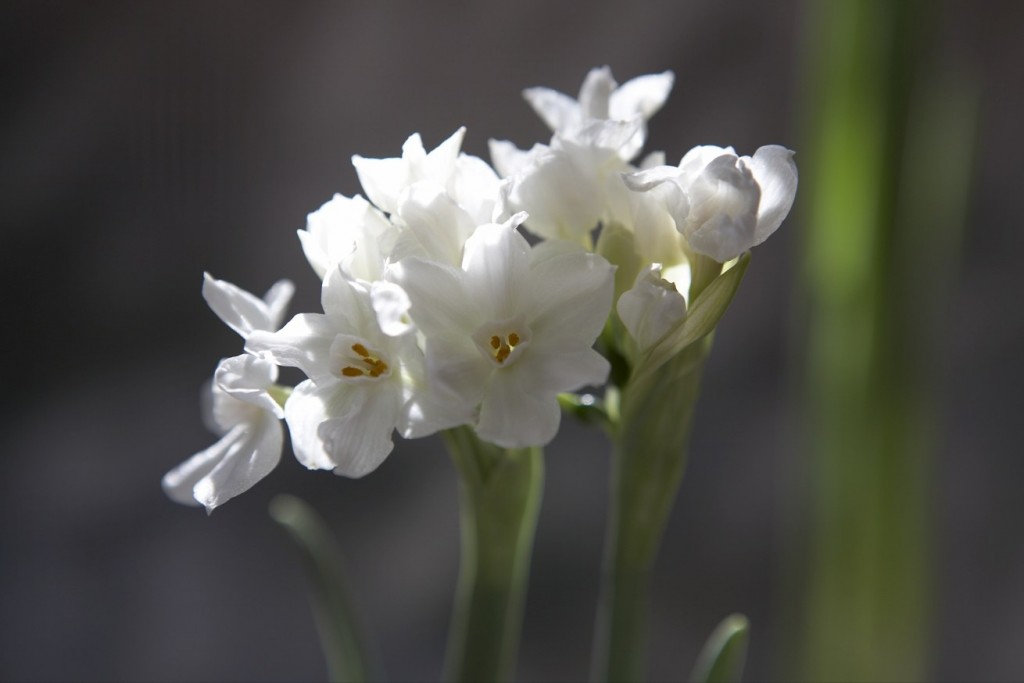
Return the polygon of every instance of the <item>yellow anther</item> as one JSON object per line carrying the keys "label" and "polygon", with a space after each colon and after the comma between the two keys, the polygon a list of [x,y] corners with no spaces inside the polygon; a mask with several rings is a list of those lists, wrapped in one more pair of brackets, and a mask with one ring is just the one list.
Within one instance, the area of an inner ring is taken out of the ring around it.
{"label": "yellow anther", "polygon": [[358,367],[351,365],[342,368],[341,373],[342,376],[352,378],[368,376],[372,378],[377,378],[389,371],[389,367],[387,363],[379,358],[373,356],[367,348],[361,343],[357,342],[350,347],[354,353],[360,356],[362,367]]}
{"label": "yellow anther", "polygon": [[341,372],[343,376],[348,377],[357,377],[362,376],[365,374],[363,370],[349,366],[343,368]]}
{"label": "yellow anther", "polygon": [[514,347],[520,343],[520,337],[514,331],[507,336],[509,346]]}
{"label": "yellow anther", "polygon": [[353,351],[364,358],[369,357],[369,353],[365,346],[360,343],[356,343],[351,346]]}
{"label": "yellow anther", "polygon": [[495,355],[496,360],[500,363],[503,363],[508,357],[511,354],[511,350],[509,346],[503,344],[497,351]]}
{"label": "yellow anther", "polygon": [[496,350],[501,346],[501,341],[499,337],[495,335],[491,337],[490,342],[491,347]]}

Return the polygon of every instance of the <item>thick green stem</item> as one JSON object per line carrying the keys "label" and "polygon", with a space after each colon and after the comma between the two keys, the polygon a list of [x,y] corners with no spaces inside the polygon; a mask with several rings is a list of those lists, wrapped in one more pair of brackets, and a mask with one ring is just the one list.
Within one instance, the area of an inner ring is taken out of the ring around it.
{"label": "thick green stem", "polygon": [[594,651],[592,678],[597,681],[637,681],[645,679],[647,670],[646,629],[648,615],[650,575],[667,519],[683,476],[686,462],[686,447],[703,364],[711,344],[709,336],[678,354],[639,386],[628,384],[623,394],[622,415],[618,430],[613,433],[613,457],[611,481],[611,502]]}
{"label": "thick green stem", "polygon": [[445,678],[450,681],[506,681],[511,679],[517,655],[529,566],[543,483],[543,454],[540,448],[505,449],[480,441],[470,428],[459,428],[444,432],[444,439],[460,476],[461,560],[454,615],[449,638]]}

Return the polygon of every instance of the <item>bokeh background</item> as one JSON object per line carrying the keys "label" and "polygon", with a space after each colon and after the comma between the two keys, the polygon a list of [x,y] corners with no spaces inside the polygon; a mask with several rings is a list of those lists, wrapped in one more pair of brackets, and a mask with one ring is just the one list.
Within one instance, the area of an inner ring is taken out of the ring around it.
{"label": "bokeh background", "polygon": [[[694,144],[732,144],[743,154],[773,142],[797,150],[798,165],[810,138],[813,13],[830,2],[682,2],[265,3],[7,2],[0,4],[0,271],[4,284],[3,347],[6,364],[0,428],[0,680],[318,680],[326,677],[299,562],[266,510],[275,493],[295,493],[324,513],[341,541],[359,608],[391,680],[435,680],[441,668],[458,558],[456,475],[437,438],[403,443],[376,473],[358,482],[306,471],[287,454],[272,476],[210,516],[169,502],[158,487],[163,473],[213,440],[199,421],[198,392],[220,358],[240,352],[239,339],[205,307],[199,293],[204,270],[258,293],[285,276],[299,288],[292,311],[318,311],[318,282],[303,258],[294,230],[332,194],[359,191],[349,157],[393,157],[413,131],[431,147],[466,124],[465,151],[485,157],[489,136],[527,146],[549,135],[518,94],[526,86],[545,85],[574,95],[589,67],[609,64],[619,80],[672,68],[677,87],[651,126],[648,148],[665,149],[673,162]],[[975,148],[963,228],[954,257],[927,281],[940,298],[927,330],[930,447],[926,475],[928,622],[926,677],[938,680],[1019,680],[1024,674],[1024,461],[1021,457],[1024,324],[1019,267],[1024,238],[1020,215],[1024,4],[949,0],[927,4],[935,29],[924,60],[970,84],[977,106]],[[803,269],[809,197],[800,194],[791,219],[757,251],[743,287],[721,326],[705,378],[686,476],[654,577],[650,655],[653,680],[685,679],[707,633],[728,613],[743,612],[753,621],[748,680],[799,678],[800,626],[816,487],[805,392],[809,291]],[[518,675],[521,681],[571,681],[586,678],[606,506],[609,450],[599,435],[567,422],[548,451],[546,487],[535,551]],[[918,161],[922,169],[953,162],[941,143]]]}

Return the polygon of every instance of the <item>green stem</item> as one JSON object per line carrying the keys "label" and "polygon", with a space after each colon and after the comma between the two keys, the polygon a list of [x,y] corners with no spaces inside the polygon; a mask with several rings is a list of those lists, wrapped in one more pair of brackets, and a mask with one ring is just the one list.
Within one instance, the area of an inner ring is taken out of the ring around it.
{"label": "green stem", "polygon": [[517,655],[530,558],[541,497],[543,477],[543,458],[541,448],[505,449],[483,442],[468,428],[456,428],[442,434],[460,476],[461,558],[455,608],[447,652],[446,679],[450,681],[506,681],[511,679]]}
{"label": "green stem", "polygon": [[712,343],[709,336],[687,348],[668,362],[641,386],[627,385],[623,394],[621,423],[613,435],[613,456],[611,480],[611,499],[593,663],[592,678],[597,681],[638,681],[645,678],[647,669],[646,628],[648,613],[650,574],[670,511],[683,476],[686,462],[686,447],[703,364]]}

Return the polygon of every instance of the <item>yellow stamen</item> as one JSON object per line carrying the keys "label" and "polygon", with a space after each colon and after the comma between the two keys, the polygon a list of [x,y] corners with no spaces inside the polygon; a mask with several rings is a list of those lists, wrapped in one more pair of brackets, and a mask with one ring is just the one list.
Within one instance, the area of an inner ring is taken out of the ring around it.
{"label": "yellow stamen", "polygon": [[349,366],[343,368],[341,372],[343,376],[350,377],[356,377],[363,376],[365,373],[360,369]]}
{"label": "yellow stamen", "polygon": [[360,343],[356,343],[351,346],[353,351],[364,358],[369,358],[369,353],[365,346]]}
{"label": "yellow stamen", "polygon": [[520,343],[520,337],[514,331],[507,336],[509,346],[514,347]]}
{"label": "yellow stamen", "polygon": [[492,336],[490,340],[490,344],[493,349],[497,350],[501,346],[501,342],[499,336]]}

